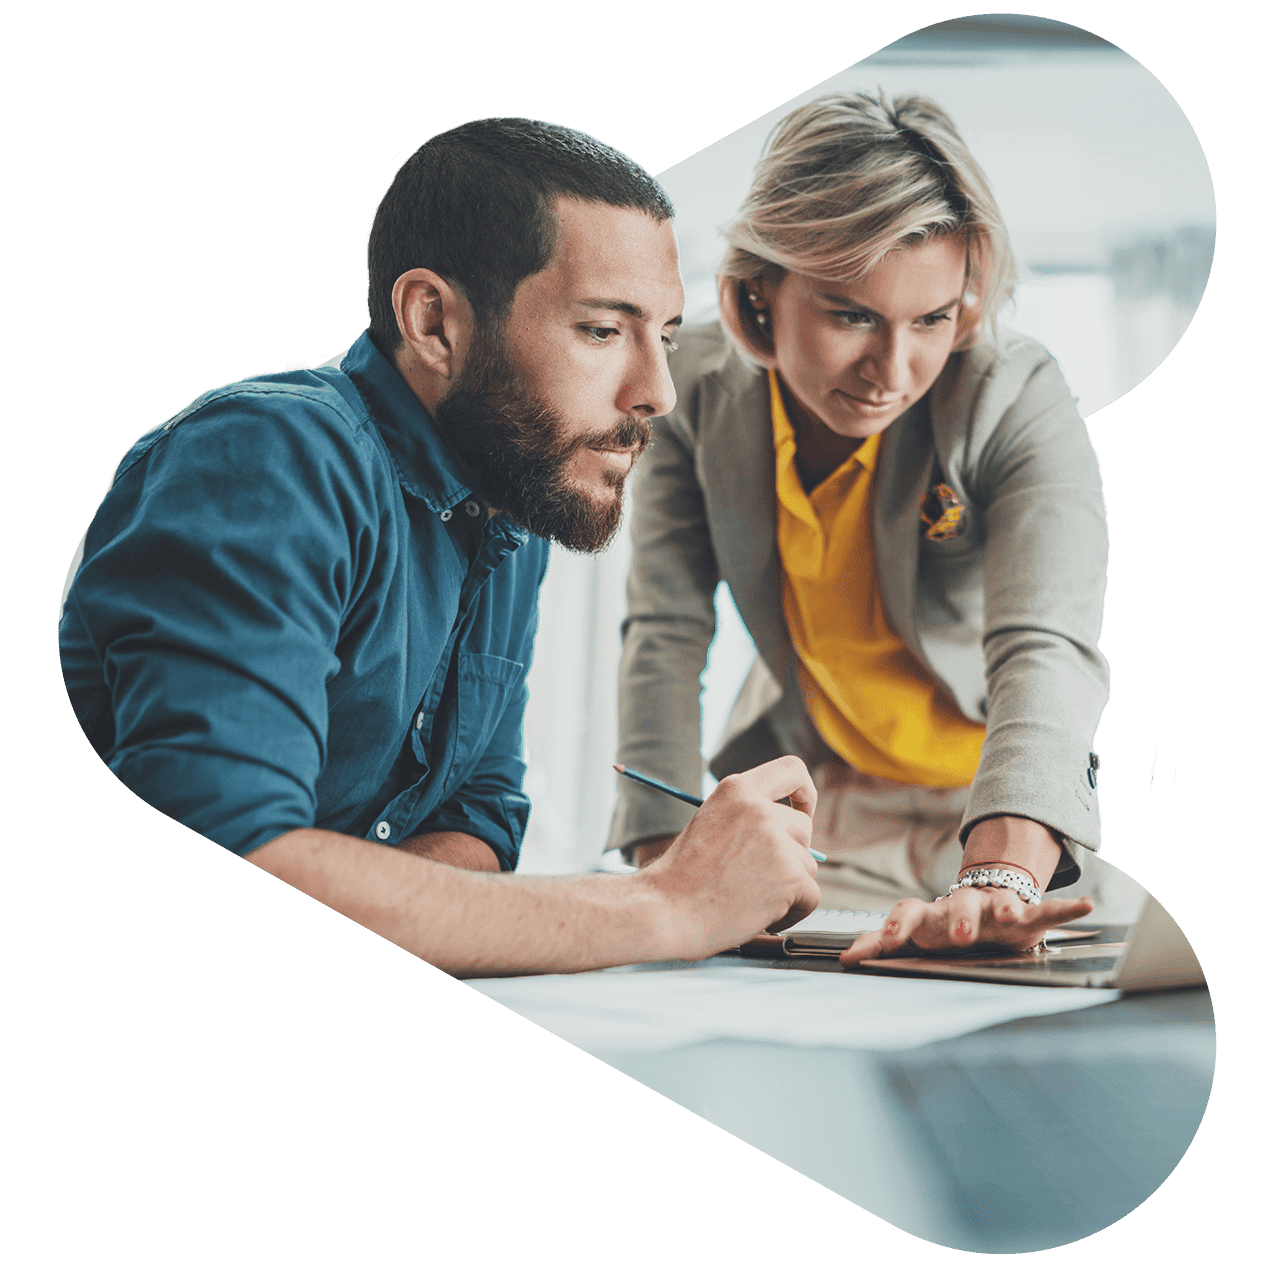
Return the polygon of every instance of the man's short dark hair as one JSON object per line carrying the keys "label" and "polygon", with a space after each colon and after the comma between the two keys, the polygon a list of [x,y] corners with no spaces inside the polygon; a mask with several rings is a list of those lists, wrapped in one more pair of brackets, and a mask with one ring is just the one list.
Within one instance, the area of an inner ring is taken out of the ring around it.
{"label": "man's short dark hair", "polygon": [[390,295],[397,278],[413,268],[429,268],[462,289],[480,326],[504,322],[519,282],[549,265],[557,244],[553,200],[568,197],[644,212],[661,222],[673,217],[673,207],[659,184],[628,157],[586,135],[565,127],[519,118],[495,118],[470,122],[430,139],[402,166],[378,208],[368,245],[370,334],[383,353],[391,356],[402,342]]}

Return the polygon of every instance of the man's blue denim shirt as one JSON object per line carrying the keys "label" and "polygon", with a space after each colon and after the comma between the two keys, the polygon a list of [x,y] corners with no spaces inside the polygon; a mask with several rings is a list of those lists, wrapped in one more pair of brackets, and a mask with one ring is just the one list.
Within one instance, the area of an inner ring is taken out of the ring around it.
{"label": "man's blue denim shirt", "polygon": [[93,746],[123,783],[148,803],[241,855],[291,829],[314,826],[388,843],[435,830],[469,833],[491,845],[504,869],[514,869],[528,816],[521,731],[540,586],[549,548],[473,498],[424,407],[365,333],[335,367],[266,376],[213,391],[133,446],[88,531],[83,560],[66,602],[61,630],[62,664],[73,707]]}

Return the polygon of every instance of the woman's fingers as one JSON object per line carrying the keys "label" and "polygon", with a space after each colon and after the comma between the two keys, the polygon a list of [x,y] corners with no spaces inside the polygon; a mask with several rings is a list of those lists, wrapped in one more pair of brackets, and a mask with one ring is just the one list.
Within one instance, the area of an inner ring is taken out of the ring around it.
{"label": "woman's fingers", "polygon": [[909,945],[922,950],[961,948],[982,942],[995,943],[1023,950],[1039,943],[1047,930],[1088,914],[1094,906],[1089,898],[1046,901],[1035,907],[1026,903],[1010,890],[966,888],[930,905],[914,898],[898,902],[880,930],[859,937],[840,957],[841,963],[850,964],[898,952]]}
{"label": "woman's fingers", "polygon": [[926,904],[917,899],[903,899],[895,906],[881,932],[885,935],[886,942],[892,946],[899,946],[922,930],[927,925],[928,911]]}
{"label": "woman's fingers", "polygon": [[1034,911],[1015,894],[1008,890],[995,890],[982,894],[992,924],[997,927],[1015,927],[1023,923],[1029,910]]}
{"label": "woman's fingers", "polygon": [[1022,949],[1037,945],[1048,930],[1086,915],[1093,909],[1092,901],[1087,898],[1043,902],[1037,906],[1026,904],[1008,891],[997,891],[1001,898],[1014,900],[994,902],[995,896],[989,910],[990,920],[983,925],[981,939]]}
{"label": "woman's fingers", "polygon": [[977,940],[1001,944],[1018,949],[1033,947],[1042,941],[1047,930],[1085,915],[1092,910],[1093,905],[1090,899],[1047,900],[1035,906],[1025,903],[1009,890],[977,890],[984,898],[984,919]]}
{"label": "woman's fingers", "polygon": [[1090,913],[1093,909],[1094,904],[1088,896],[1075,899],[1051,900],[1044,901],[1039,909],[1043,912],[1046,927],[1054,927],[1082,917]]}
{"label": "woman's fingers", "polygon": [[926,904],[917,899],[904,899],[897,903],[880,929],[860,936],[840,957],[841,963],[852,963],[886,954],[891,954],[903,945],[919,927],[928,910]]}
{"label": "woman's fingers", "polygon": [[960,947],[971,945],[981,934],[983,910],[986,896],[962,891],[935,905],[946,910],[947,921],[945,946]]}

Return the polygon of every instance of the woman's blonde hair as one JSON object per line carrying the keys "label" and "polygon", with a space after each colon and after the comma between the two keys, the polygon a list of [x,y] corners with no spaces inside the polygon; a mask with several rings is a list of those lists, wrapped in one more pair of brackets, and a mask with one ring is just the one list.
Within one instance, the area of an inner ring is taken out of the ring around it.
{"label": "woman's blonde hair", "polygon": [[890,251],[955,233],[966,236],[968,255],[966,296],[958,318],[956,347],[972,344],[984,329],[993,336],[996,311],[1014,292],[1016,269],[1005,228],[987,180],[945,110],[928,98],[913,94],[889,100],[883,92],[824,95],[784,117],[770,137],[746,200],[725,233],[730,247],[719,274],[720,312],[728,330],[751,356],[771,355],[768,331],[762,332],[747,297],[752,281],[779,281],[790,272],[837,280],[856,280],[873,270]]}

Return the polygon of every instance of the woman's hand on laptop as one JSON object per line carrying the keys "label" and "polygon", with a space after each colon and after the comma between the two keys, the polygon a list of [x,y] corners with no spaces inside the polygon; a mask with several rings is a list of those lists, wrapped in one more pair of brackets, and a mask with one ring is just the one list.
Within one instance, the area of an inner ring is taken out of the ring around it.
{"label": "woman's hand on laptop", "polygon": [[[1039,944],[1047,930],[1087,915],[1094,906],[1089,898],[1046,900],[1035,906],[1026,903],[1013,889],[990,887],[955,888],[951,894],[932,903],[910,898],[899,901],[880,930],[864,935],[840,956],[842,963],[852,963],[905,950],[936,950],[968,947],[978,943],[999,945],[1014,950],[1027,950]],[[1047,885],[1059,863],[1061,847],[1056,836],[1045,826],[1027,818],[999,815],[975,824],[965,845],[963,870],[984,867],[1023,874],[1025,887]]]}
{"label": "woman's hand on laptop", "polygon": [[1042,940],[1045,932],[1088,914],[1094,906],[1089,897],[1044,901],[1036,907],[1023,902],[1011,889],[987,888],[962,888],[935,903],[926,903],[918,899],[899,900],[880,930],[860,936],[840,957],[841,964],[849,964],[902,952],[964,948],[976,943],[995,944],[1017,951],[1032,949]]}

